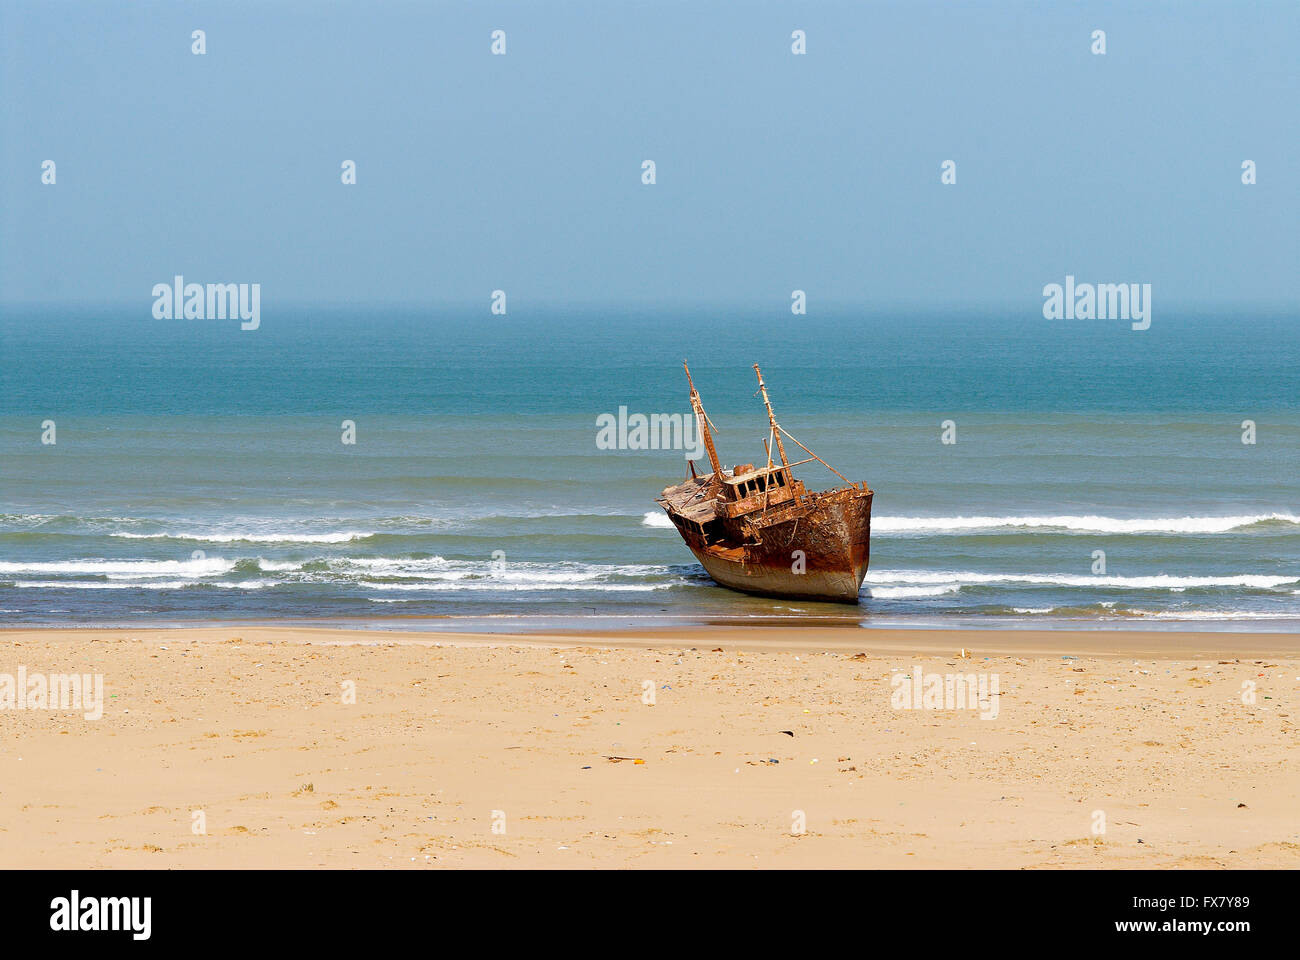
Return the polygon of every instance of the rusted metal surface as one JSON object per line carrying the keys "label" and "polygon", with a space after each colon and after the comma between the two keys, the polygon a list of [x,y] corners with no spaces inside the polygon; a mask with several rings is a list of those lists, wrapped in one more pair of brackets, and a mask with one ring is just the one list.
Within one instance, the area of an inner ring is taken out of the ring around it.
{"label": "rusted metal surface", "polygon": [[713,472],[701,477],[694,472],[685,482],[665,488],[658,500],[697,559],[716,582],[732,589],[768,596],[856,603],[869,561],[870,513],[873,493],[865,483],[851,483],[821,492],[809,492],[803,482],[794,478],[780,437],[788,437],[838,476],[845,478],[782,429],[774,416],[758,364],[754,366],[782,464],[774,464],[768,444],[765,468],[746,464],[727,470],[721,467],[714,446],[709,421],[687,369],[692,404]]}

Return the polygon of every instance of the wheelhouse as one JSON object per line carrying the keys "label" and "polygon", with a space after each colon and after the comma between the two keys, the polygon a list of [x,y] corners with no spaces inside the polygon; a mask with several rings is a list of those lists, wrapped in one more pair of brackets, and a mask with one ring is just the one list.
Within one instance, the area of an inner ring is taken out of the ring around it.
{"label": "wheelhouse", "polygon": [[725,482],[729,492],[728,500],[736,501],[764,494],[770,492],[769,497],[774,497],[778,492],[788,490],[791,484],[788,472],[784,467],[775,466],[770,469],[751,470],[728,478]]}
{"label": "wheelhouse", "polygon": [[735,516],[786,502],[796,498],[802,491],[802,485],[791,477],[788,466],[780,465],[756,469],[751,465],[744,465],[735,469],[732,476],[724,479],[726,510],[728,516]]}

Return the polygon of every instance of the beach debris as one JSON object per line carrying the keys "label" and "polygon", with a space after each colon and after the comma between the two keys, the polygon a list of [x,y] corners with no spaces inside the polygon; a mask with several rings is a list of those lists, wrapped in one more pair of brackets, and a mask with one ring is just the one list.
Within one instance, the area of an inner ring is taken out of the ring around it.
{"label": "beach debris", "polygon": [[782,730],[777,732],[788,736],[793,738],[795,735],[793,731],[787,730]]}
{"label": "beach debris", "polygon": [[629,761],[635,764],[645,764],[644,758],[619,756],[614,756],[606,755],[605,759],[615,763],[625,761]]}
{"label": "beach debris", "polygon": [[958,656],[959,659],[968,659],[972,656],[965,647],[960,649]]}
{"label": "beach debris", "polygon": [[1244,802],[1240,802],[1236,805],[1238,809],[1247,808],[1247,806]]}

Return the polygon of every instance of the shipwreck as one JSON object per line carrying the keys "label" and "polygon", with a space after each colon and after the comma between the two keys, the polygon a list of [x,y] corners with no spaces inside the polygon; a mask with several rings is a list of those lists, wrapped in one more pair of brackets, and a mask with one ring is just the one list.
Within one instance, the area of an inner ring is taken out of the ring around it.
{"label": "shipwreck", "polygon": [[[717,584],[739,591],[771,597],[856,603],[869,560],[870,517],[873,494],[865,482],[853,483],[777,424],[758,363],[753,365],[768,416],[769,436],[764,442],[766,465],[741,464],[728,471],[720,465],[713,438],[714,427],[704,409],[685,361],[691,403],[712,472],[699,476],[694,461],[688,461],[690,474],[684,482],[666,488],[657,499],[698,561]],[[818,461],[843,481],[844,485],[818,492],[811,491],[791,473],[793,467]],[[783,440],[789,439],[810,456],[790,463]]]}

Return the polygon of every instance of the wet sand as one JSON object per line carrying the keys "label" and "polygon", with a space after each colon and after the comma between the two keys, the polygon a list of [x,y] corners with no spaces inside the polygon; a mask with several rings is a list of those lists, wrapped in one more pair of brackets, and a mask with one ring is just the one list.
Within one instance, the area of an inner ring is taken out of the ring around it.
{"label": "wet sand", "polygon": [[[1300,640],[1296,635],[1106,631],[945,631],[707,627],[621,633],[510,636],[208,625],[199,629],[0,630],[0,674],[101,674],[105,703],[101,719],[51,709],[0,709],[0,867],[1049,867],[1300,867],[1300,771],[1295,763]],[[996,697],[974,705],[899,701],[936,675],[997,679]]]}

